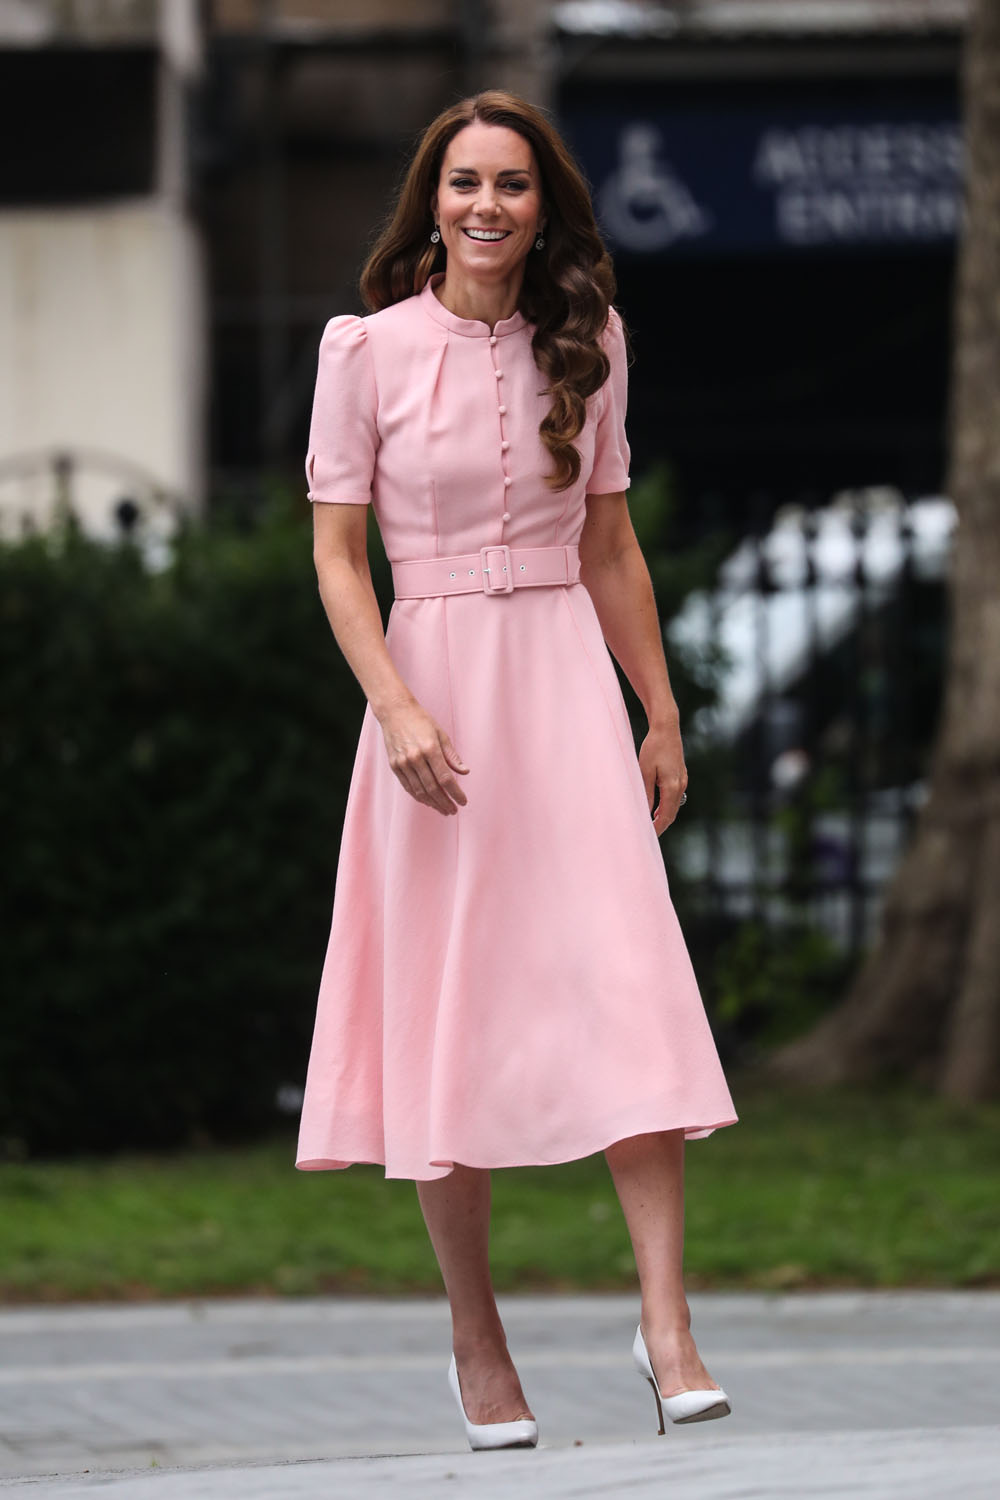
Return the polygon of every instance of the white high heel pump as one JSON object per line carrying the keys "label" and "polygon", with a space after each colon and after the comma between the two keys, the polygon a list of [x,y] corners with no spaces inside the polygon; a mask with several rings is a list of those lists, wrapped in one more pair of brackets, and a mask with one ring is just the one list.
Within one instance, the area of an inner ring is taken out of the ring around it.
{"label": "white high heel pump", "polygon": [[674,1423],[687,1423],[718,1418],[730,1414],[731,1410],[726,1393],[721,1389],[700,1389],[683,1391],[668,1397],[662,1396],[650,1361],[641,1329],[639,1324],[633,1346],[633,1358],[640,1375],[647,1379],[653,1390],[659,1419],[659,1435],[665,1435],[664,1410]]}
{"label": "white high heel pump", "polygon": [[535,1447],[538,1439],[538,1431],[536,1421],[526,1418],[508,1422],[488,1424],[473,1424],[466,1414],[462,1397],[455,1358],[453,1353],[448,1371],[448,1381],[462,1415],[469,1444],[473,1450],[483,1450],[509,1448]]}

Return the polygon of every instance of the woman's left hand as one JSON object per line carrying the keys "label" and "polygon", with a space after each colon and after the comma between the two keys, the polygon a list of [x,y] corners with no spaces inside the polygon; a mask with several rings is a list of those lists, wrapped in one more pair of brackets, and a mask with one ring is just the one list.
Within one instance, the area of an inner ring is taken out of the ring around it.
{"label": "woman's left hand", "polygon": [[659,837],[674,820],[685,792],[688,780],[679,723],[651,727],[640,747],[638,758],[646,790],[649,809],[653,813],[656,789],[659,788],[659,799],[653,819],[654,830]]}

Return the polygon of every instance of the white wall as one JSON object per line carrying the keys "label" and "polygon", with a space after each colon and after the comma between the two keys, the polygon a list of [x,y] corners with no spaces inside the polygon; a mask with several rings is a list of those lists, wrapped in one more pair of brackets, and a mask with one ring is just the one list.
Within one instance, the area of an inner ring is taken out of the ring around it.
{"label": "white wall", "polygon": [[[43,525],[51,506],[53,487],[48,476],[13,479],[3,465],[14,455],[54,448],[109,455],[135,464],[157,484],[197,506],[203,500],[206,318],[202,254],[198,232],[175,206],[162,199],[98,206],[8,210],[0,213],[0,527],[9,532],[28,511]],[[110,506],[125,494],[142,495],[120,475],[102,475],[97,461],[84,465],[75,496],[88,531],[111,533]]]}

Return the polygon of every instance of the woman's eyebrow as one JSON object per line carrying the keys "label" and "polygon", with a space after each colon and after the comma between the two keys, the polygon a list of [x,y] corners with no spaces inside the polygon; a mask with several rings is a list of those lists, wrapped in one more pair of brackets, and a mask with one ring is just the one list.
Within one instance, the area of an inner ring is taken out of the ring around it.
{"label": "woman's eyebrow", "polygon": [[[531,168],[515,168],[513,169],[503,169],[497,173],[497,177],[518,176],[531,176]],[[450,173],[455,173],[467,175],[479,175],[477,169],[470,167],[464,167],[456,166],[449,169]]]}

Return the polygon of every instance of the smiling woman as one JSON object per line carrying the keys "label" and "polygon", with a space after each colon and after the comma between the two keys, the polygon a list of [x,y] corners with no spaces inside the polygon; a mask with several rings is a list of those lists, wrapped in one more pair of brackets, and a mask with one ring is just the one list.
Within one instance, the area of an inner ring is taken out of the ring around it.
{"label": "smiling woman", "polygon": [[[628,515],[627,354],[611,268],[582,178],[554,129],[536,108],[494,91],[463,102],[433,121],[419,145],[396,208],[361,277],[370,317],[334,317],[323,334],[307,462],[320,590],[336,638],[368,697],[341,844],[333,917],[304,1096],[297,1165],[308,1171],[384,1162],[387,1175],[413,1178],[452,1306],[455,1350],[449,1376],[472,1447],[535,1445],[538,1432],[508,1351],[489,1280],[490,1168],[568,1161],[604,1150],[625,1212],[642,1282],[641,1374],[657,1369],[656,1408],[684,1422],[727,1414],[726,1394],[710,1379],[693,1342],[682,1277],[683,1144],[737,1120],[669,893],[658,840],[677,814],[688,778],[652,588]],[[384,634],[367,566],[365,506],[371,501],[391,564],[396,596]],[[637,758],[609,646],[636,689],[650,724]]]}

